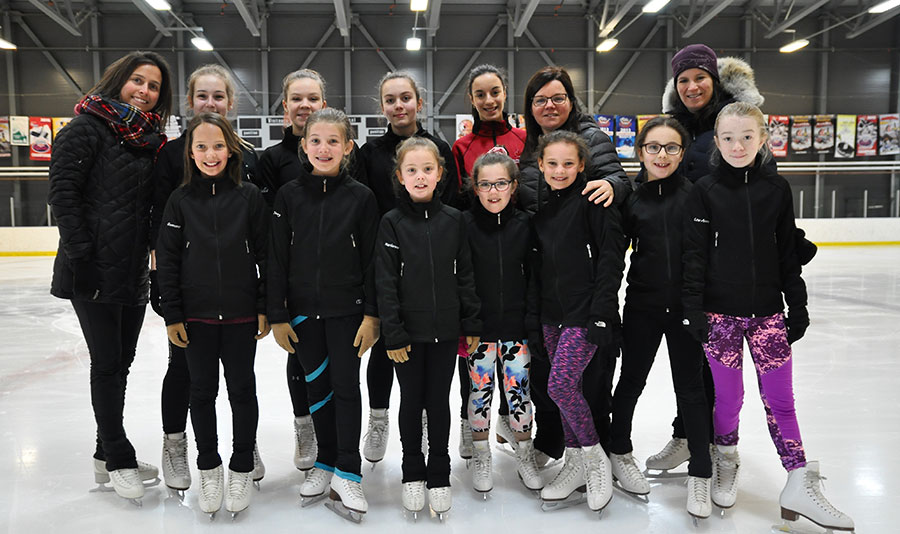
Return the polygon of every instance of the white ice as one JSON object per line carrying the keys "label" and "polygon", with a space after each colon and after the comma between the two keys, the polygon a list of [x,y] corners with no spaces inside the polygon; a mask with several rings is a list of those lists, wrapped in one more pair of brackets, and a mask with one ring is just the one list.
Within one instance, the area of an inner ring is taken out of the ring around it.
{"label": "white ice", "polygon": [[[1,258],[0,271],[0,532],[203,532],[225,528],[235,532],[322,532],[326,529],[405,532],[447,531],[460,532],[656,532],[763,533],[779,522],[778,496],[786,478],[767,431],[755,381],[746,358],[746,397],[740,426],[742,470],[736,506],[721,517],[715,514],[695,529],[685,511],[686,490],[682,479],[653,484],[648,505],[617,493],[599,521],[584,505],[546,514],[516,478],[513,458],[494,452],[494,490],[486,502],[471,489],[471,476],[456,452],[460,428],[454,416],[451,432],[453,507],[443,526],[434,518],[420,516],[417,525],[403,518],[400,501],[400,447],[396,419],[400,388],[394,383],[388,456],[372,471],[364,460],[364,487],[371,509],[359,527],[344,521],[321,505],[301,509],[298,496],[303,475],[292,467],[293,425],[285,378],[285,356],[270,337],[260,343],[256,363],[260,411],[258,442],[268,472],[249,509],[233,523],[223,511],[212,523],[197,509],[195,445],[190,446],[194,484],[182,503],[161,485],[148,490],[139,509],[111,492],[94,493],[91,465],[95,429],[89,397],[89,356],[70,303],[49,296],[51,258]],[[897,348],[900,343],[900,247],[858,248],[823,248],[804,273],[809,289],[812,324],[805,338],[795,345],[794,383],[798,416],[808,458],[820,460],[827,498],[855,519],[858,532],[897,532],[900,527],[900,461],[894,459],[900,449],[900,395],[895,382],[900,374]],[[163,323],[149,308],[130,377],[125,418],[127,432],[141,459],[159,465],[161,449],[160,390],[168,356]],[[633,440],[639,462],[660,449],[670,436],[674,397],[663,347],[636,411]],[[227,460],[230,450],[230,415],[223,381],[219,401],[220,454]],[[455,414],[460,404],[454,383],[450,403]],[[800,525],[815,533],[823,530],[802,519]],[[559,467],[543,474],[548,481]]]}

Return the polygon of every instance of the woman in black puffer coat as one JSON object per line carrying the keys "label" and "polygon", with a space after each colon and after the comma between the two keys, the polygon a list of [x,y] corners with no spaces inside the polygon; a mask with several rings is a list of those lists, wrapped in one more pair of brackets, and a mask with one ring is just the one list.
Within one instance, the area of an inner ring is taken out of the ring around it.
{"label": "woman in black puffer coat", "polygon": [[166,139],[160,131],[171,108],[171,76],[164,58],[151,52],[132,52],[109,66],[98,84],[75,107],[76,116],[57,136],[51,161],[49,201],[60,232],[60,243],[54,266],[51,294],[60,298],[70,299],[80,322],[91,357],[91,397],[98,429],[94,468],[96,482],[110,481],[120,497],[139,499],[145,491],[140,479],[157,478],[157,468],[136,462],[135,452],[124,431],[123,414],[126,380],[133,358],[148,299],[149,243],[149,223],[153,192],[152,172],[157,154]]}

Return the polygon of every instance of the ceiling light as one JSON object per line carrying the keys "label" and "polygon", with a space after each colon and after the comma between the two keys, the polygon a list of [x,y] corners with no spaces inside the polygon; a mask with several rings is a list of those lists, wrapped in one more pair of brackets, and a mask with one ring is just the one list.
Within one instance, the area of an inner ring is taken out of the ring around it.
{"label": "ceiling light", "polygon": [[596,52],[606,52],[612,49],[618,44],[618,40],[614,38],[607,38],[599,44],[596,48]]}
{"label": "ceiling light", "polygon": [[805,47],[810,44],[808,40],[804,39],[800,39],[792,42],[780,48],[779,51],[782,53],[791,53],[801,49]]}
{"label": "ceiling light", "polygon": [[147,4],[154,9],[160,11],[171,11],[171,5],[165,0],[146,0]]}
{"label": "ceiling light", "polygon": [[647,4],[642,7],[642,12],[647,13],[656,13],[668,4],[670,0],[650,0]]}
{"label": "ceiling light", "polygon": [[887,0],[872,7],[868,10],[868,13],[879,14],[893,9],[900,6],[900,0]]}
{"label": "ceiling light", "polygon": [[212,45],[206,38],[197,36],[191,39],[191,43],[197,48],[202,51],[210,51],[214,50]]}
{"label": "ceiling light", "polygon": [[11,50],[16,50],[17,48],[18,47],[14,44],[4,39],[0,38],[0,49]]}
{"label": "ceiling light", "polygon": [[421,49],[421,39],[416,37],[409,37],[406,42],[406,49],[410,51],[417,51]]}
{"label": "ceiling light", "polygon": [[428,0],[410,0],[410,5],[411,11],[418,12],[423,12],[427,10],[428,4]]}

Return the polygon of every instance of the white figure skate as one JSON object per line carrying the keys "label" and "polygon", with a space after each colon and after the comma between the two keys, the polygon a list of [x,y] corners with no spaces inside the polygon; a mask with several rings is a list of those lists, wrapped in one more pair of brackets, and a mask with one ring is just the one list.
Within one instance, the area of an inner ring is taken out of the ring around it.
{"label": "white figure skate", "polygon": [[644,474],[648,478],[664,479],[665,478],[677,478],[687,476],[687,472],[670,472],[686,462],[690,459],[690,453],[687,440],[682,438],[671,438],[660,452],[647,458],[645,463],[646,469]]}
{"label": "white figure skate", "polygon": [[209,514],[209,520],[212,521],[215,517],[216,512],[222,507],[224,496],[224,472],[222,464],[212,469],[206,470],[199,470],[200,480],[199,494],[198,497],[200,510],[205,513]]}
{"label": "white figure skate", "polygon": [[472,472],[473,485],[474,489],[482,495],[483,499],[487,499],[489,494],[493,488],[492,467],[492,460],[489,440],[480,440],[474,442],[474,468]]}
{"label": "white figure skate", "polygon": [[631,453],[621,455],[613,453],[611,453],[609,458],[615,487],[623,492],[627,495],[634,498],[639,501],[645,503],[650,502],[647,496],[650,492],[650,485],[645,477],[638,467]]}
{"label": "white figure skate", "polygon": [[331,479],[329,499],[326,501],[325,506],[340,516],[359,525],[368,508],[367,501],[363,492],[361,483],[336,476]]}
{"label": "white figure skate", "polygon": [[294,421],[295,439],[295,445],[294,464],[297,469],[303,471],[307,471],[313,468],[317,455],[317,443],[314,426],[311,415],[295,417]]}
{"label": "white figure skate", "polygon": [[253,478],[254,476],[254,471],[242,473],[229,470],[228,477],[227,493],[225,495],[225,510],[231,513],[232,520],[236,519],[239,513],[248,508],[251,498],[251,489],[254,484]]}
{"label": "white figure skate", "polygon": [[372,464],[372,469],[374,469],[376,463],[382,460],[385,456],[389,433],[389,418],[387,409],[371,409],[368,424],[368,429],[365,435],[364,440],[363,454],[364,458]]}
{"label": "white figure skate", "polygon": [[563,467],[552,481],[541,489],[542,511],[555,511],[584,503],[587,499],[587,490],[584,478],[584,467],[583,452],[581,448],[565,448]]}
{"label": "white figure skate", "polygon": [[312,506],[326,497],[326,491],[329,487],[334,473],[317,467],[313,467],[308,473],[305,480],[300,489],[301,499],[301,507],[307,507]]}
{"label": "white figure skate", "polygon": [[426,485],[424,481],[403,482],[402,489],[402,504],[405,511],[412,514],[414,521],[417,521],[418,513],[424,509],[425,501]]}
{"label": "white figure skate", "polygon": [[437,515],[439,521],[443,522],[451,507],[452,501],[452,495],[450,486],[444,486],[446,487],[428,488],[429,501],[432,512]]}
{"label": "white figure skate", "polygon": [[183,500],[185,491],[191,486],[191,477],[187,454],[188,444],[187,435],[184,433],[182,438],[178,439],[168,437],[168,435],[164,435],[164,439],[162,453],[162,463],[163,477],[167,487],[175,491],[179,498]]}
{"label": "white figure skate", "polygon": [[800,532],[790,522],[797,521],[802,516],[829,531],[854,531],[854,522],[849,516],[836,509],[826,498],[822,493],[820,481],[824,479],[819,472],[819,463],[815,461],[808,461],[806,466],[789,472],[787,482],[780,496],[781,516],[784,521],[783,525],[776,527],[779,532]]}

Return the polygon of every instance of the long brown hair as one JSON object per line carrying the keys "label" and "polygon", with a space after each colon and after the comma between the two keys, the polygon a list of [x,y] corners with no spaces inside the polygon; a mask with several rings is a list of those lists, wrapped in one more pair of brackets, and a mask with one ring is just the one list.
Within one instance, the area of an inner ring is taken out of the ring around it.
{"label": "long brown hair", "polygon": [[139,66],[148,64],[156,66],[161,71],[161,82],[158,100],[151,111],[160,115],[162,120],[160,124],[164,125],[171,111],[173,95],[172,97],[171,72],[168,64],[162,56],[154,52],[134,51],[117,60],[108,66],[100,80],[89,90],[87,94],[97,94],[107,99],[120,100],[120,92],[132,74]]}
{"label": "long brown hair", "polygon": [[225,176],[239,186],[242,179],[242,142],[227,119],[217,113],[204,112],[197,115],[190,121],[184,134],[185,140],[184,165],[184,178],[183,185],[189,184],[195,178],[199,178],[200,170],[191,156],[194,132],[202,123],[211,124],[218,127],[222,132],[225,140],[226,146],[231,153],[224,171]]}

